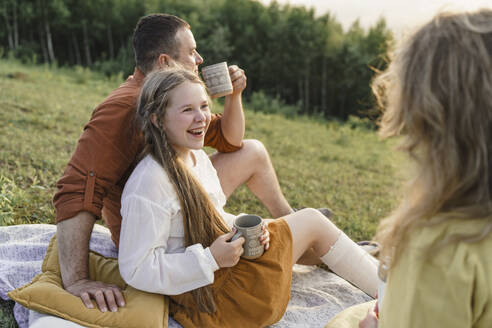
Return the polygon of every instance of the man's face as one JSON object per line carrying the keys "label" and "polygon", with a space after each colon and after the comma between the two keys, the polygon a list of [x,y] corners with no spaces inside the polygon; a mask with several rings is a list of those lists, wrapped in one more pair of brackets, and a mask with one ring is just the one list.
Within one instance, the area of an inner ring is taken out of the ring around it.
{"label": "man's face", "polygon": [[179,48],[175,60],[179,63],[186,69],[190,70],[198,74],[198,66],[203,62],[203,58],[199,54],[196,49],[196,43],[193,35],[190,29],[186,28],[181,28],[176,34],[176,40]]}

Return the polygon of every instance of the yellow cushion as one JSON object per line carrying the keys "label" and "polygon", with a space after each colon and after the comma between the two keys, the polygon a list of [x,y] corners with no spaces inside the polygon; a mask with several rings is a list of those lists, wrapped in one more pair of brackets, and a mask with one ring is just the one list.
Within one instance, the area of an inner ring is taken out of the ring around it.
{"label": "yellow cushion", "polygon": [[324,328],[359,328],[359,321],[365,318],[368,312],[369,308],[374,308],[377,300],[373,300],[368,302],[356,305],[348,308],[344,310],[335,316]]}
{"label": "yellow cushion", "polygon": [[162,295],[149,293],[137,290],[126,284],[119,274],[117,259],[107,258],[95,252],[89,252],[89,275],[90,279],[101,281],[119,286],[127,304],[123,307],[119,308],[117,312],[107,312],[103,313],[95,306],[94,310],[86,308],[81,299],[67,292],[63,289],[59,266],[56,236],[54,236],[50,242],[47,252],[42,265],[42,273],[36,276],[31,283],[7,293],[11,299],[30,309],[64,318],[84,326],[97,328],[106,327],[136,327],[140,328],[149,327],[167,327],[168,321],[168,298]]}

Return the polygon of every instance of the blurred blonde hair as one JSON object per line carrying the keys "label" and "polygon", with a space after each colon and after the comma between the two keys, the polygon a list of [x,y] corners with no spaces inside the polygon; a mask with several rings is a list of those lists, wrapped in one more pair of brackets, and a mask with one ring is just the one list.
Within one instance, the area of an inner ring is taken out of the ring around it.
{"label": "blurred blonde hair", "polygon": [[389,67],[373,81],[372,88],[380,106],[383,110],[379,133],[383,138],[402,135],[402,141],[399,148],[408,154],[416,164],[415,173],[407,186],[400,206],[380,224],[376,238],[382,245],[381,260],[389,268],[395,265],[406,243],[408,234],[413,227],[437,224],[449,219],[483,219],[489,222],[481,233],[474,235],[454,235],[441,242],[437,249],[450,242],[477,241],[489,236],[492,229],[492,17],[492,11],[484,9],[473,13],[441,13],[407,39],[396,53]]}

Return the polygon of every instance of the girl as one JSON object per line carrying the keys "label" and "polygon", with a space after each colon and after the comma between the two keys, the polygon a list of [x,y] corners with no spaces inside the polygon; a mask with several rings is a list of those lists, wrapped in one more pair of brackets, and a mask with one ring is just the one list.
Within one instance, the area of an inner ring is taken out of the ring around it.
{"label": "girl", "polygon": [[235,231],[231,229],[235,216],[224,211],[225,199],[216,173],[206,153],[202,150],[205,132],[210,122],[209,98],[201,81],[194,73],[178,69],[154,72],[148,76],[141,92],[137,114],[146,142],[143,159],[136,167],[124,188],[121,212],[123,217],[119,252],[119,266],[122,277],[133,287],[150,292],[171,295],[170,313],[182,326],[221,327],[267,326],[281,319],[289,300],[292,266],[303,254],[316,255],[334,271],[354,284],[370,295],[375,296],[377,285],[376,265],[369,255],[354,243],[319,212],[312,209],[305,209],[280,219],[268,221],[268,227],[260,238],[267,251],[258,259],[251,261],[241,259],[243,238],[229,242]]}
{"label": "girl", "polygon": [[[383,137],[405,135],[401,147],[416,161],[416,169],[401,205],[391,216],[382,222],[377,237],[382,245],[383,264],[389,269],[387,286],[380,311],[379,327],[448,327],[492,327],[492,258],[490,254],[492,247],[492,86],[492,10],[482,10],[476,13],[440,14],[414,34],[402,47],[386,72],[376,80],[373,87],[380,103],[386,105],[380,132]],[[360,323],[360,327],[378,327],[377,315],[371,310],[367,317]]]}

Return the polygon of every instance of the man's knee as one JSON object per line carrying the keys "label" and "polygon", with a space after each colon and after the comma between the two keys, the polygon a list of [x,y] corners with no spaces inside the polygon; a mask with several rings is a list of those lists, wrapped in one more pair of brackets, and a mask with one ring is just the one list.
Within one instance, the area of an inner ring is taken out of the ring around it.
{"label": "man's knee", "polygon": [[243,146],[242,150],[244,151],[246,157],[251,160],[254,160],[255,162],[269,159],[269,156],[267,151],[266,148],[261,141],[254,139],[248,139],[243,141]]}

